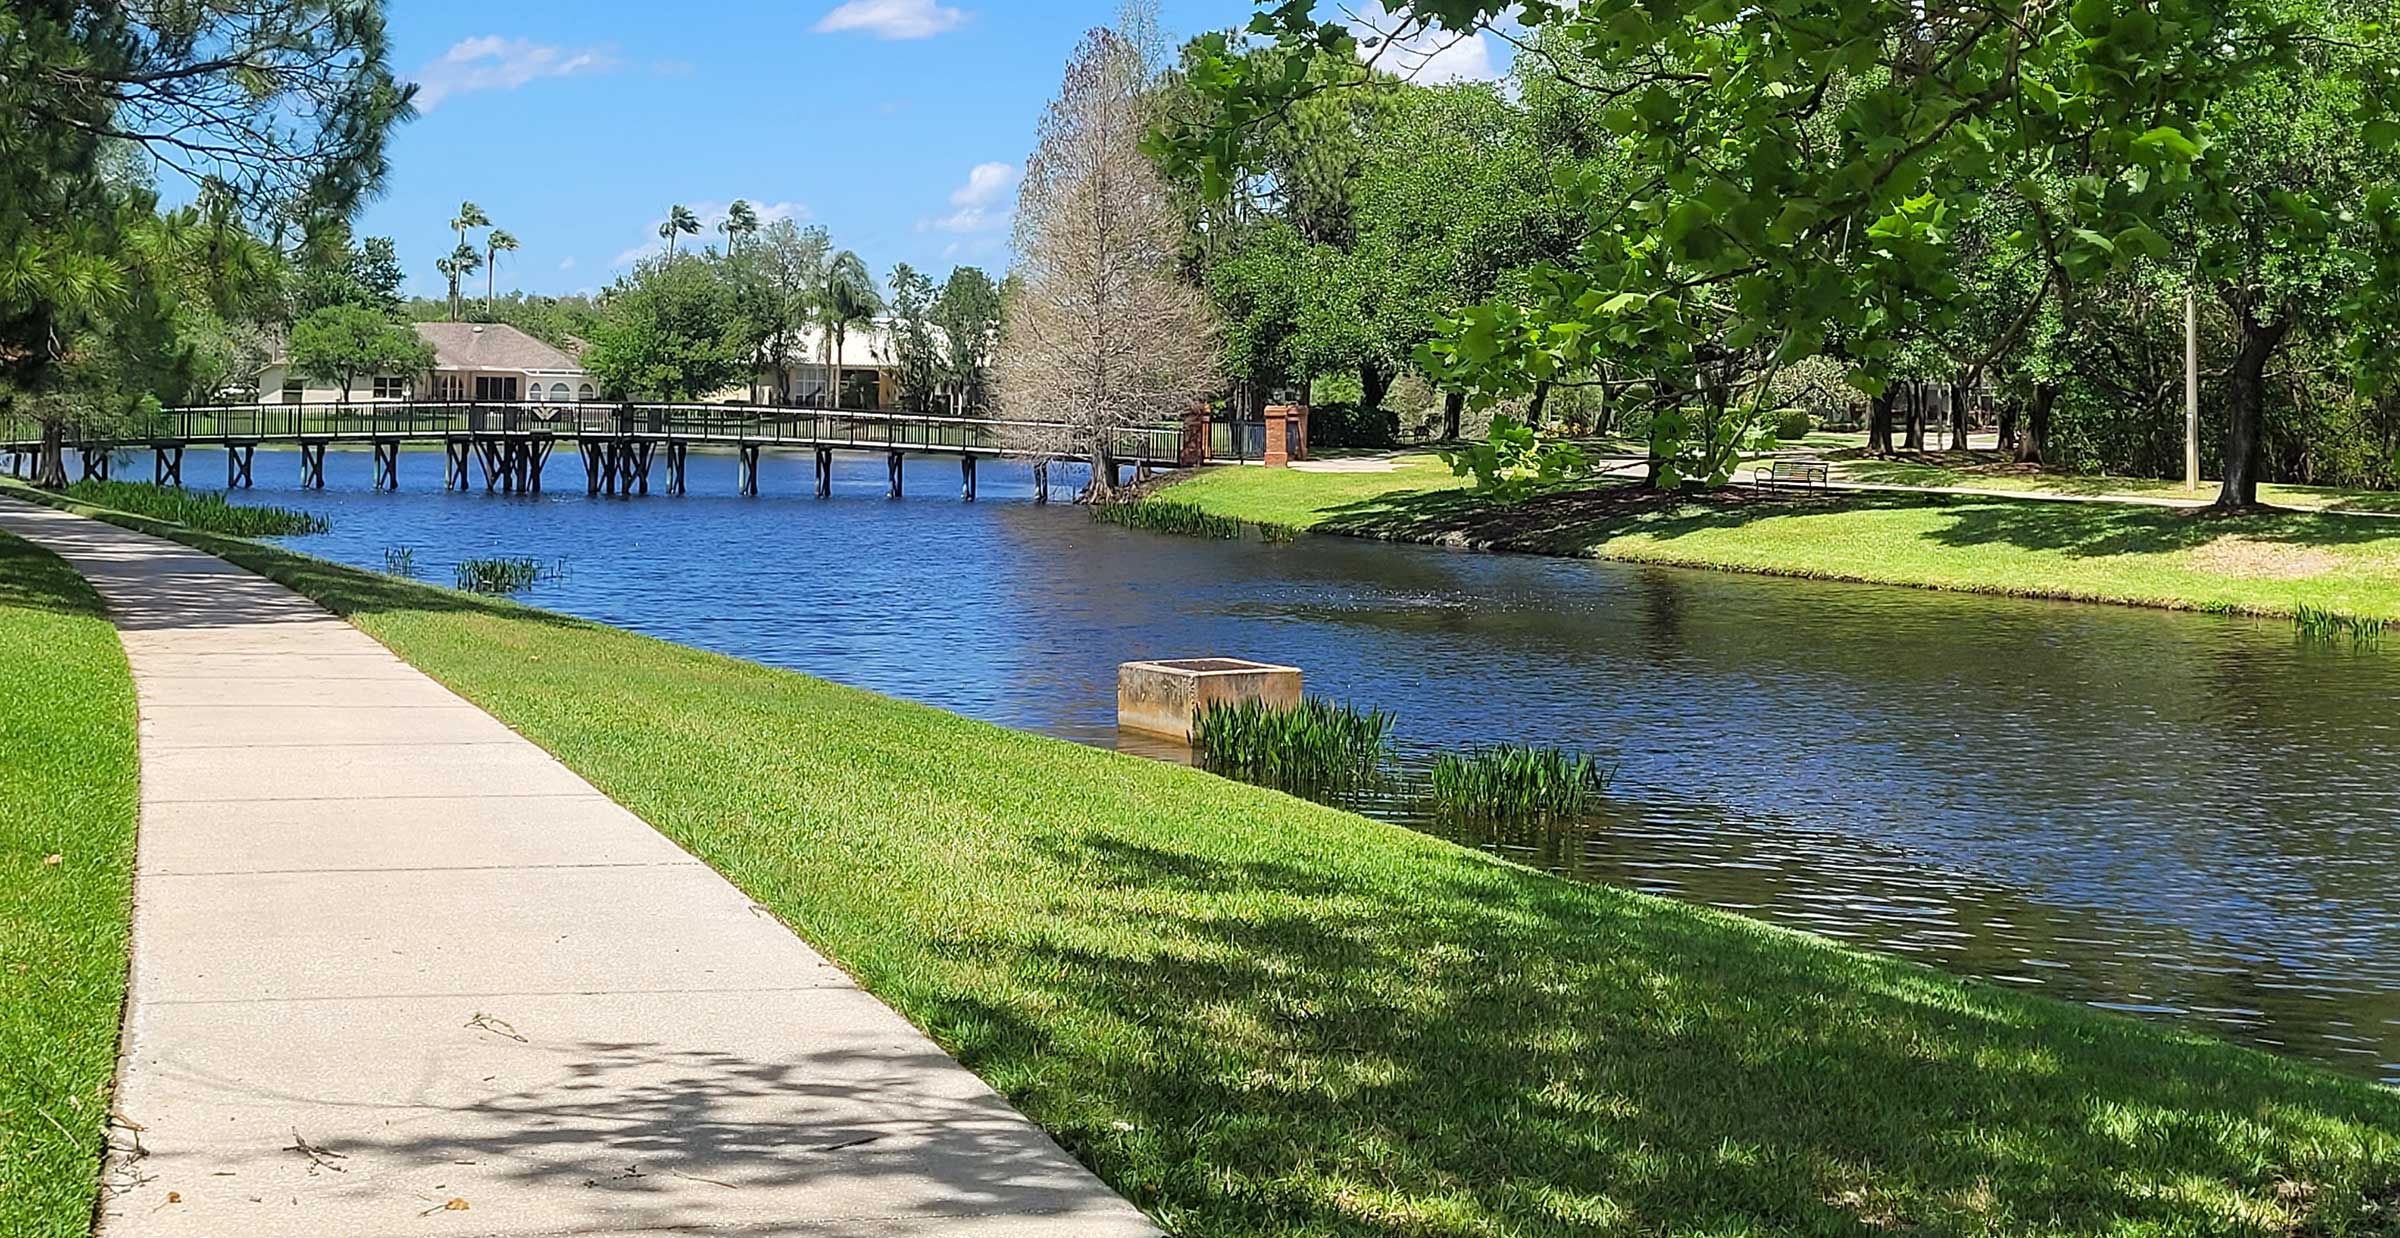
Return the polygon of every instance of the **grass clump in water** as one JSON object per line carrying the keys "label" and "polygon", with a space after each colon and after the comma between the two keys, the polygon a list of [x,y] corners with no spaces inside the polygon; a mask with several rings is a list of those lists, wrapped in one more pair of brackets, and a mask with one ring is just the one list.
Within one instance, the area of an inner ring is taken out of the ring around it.
{"label": "grass clump in water", "polygon": [[65,494],[77,501],[170,522],[198,531],[249,537],[297,536],[327,532],[329,524],[325,518],[311,513],[272,506],[232,505],[221,491],[193,491],[132,482],[88,480],[70,484]]}
{"label": "grass clump in water", "polygon": [[552,573],[533,558],[476,558],[460,561],[455,568],[456,587],[462,590],[491,594],[506,594],[523,590]]}
{"label": "grass clump in water", "polygon": [[2329,643],[2346,636],[2356,645],[2366,647],[2380,647],[2387,625],[2381,618],[2346,615],[2324,607],[2303,603],[2295,608],[2294,621],[2296,630],[2304,641]]}
{"label": "grass clump in water", "polygon": [[1203,767],[1221,775],[1297,792],[1319,793],[1363,785],[1378,776],[1389,754],[1393,713],[1310,697],[1296,708],[1275,708],[1254,699],[1213,704],[1201,713],[1193,730],[1192,745]]}
{"label": "grass clump in water", "polygon": [[415,577],[415,564],[412,547],[386,547],[383,551],[384,570],[387,574],[411,578]]}
{"label": "grass clump in water", "polygon": [[1582,816],[1613,778],[1614,770],[1590,755],[1523,745],[1498,745],[1476,749],[1464,754],[1446,753],[1437,758],[1430,774],[1430,797],[1437,813],[1457,819],[1483,821],[1565,820]]}
{"label": "grass clump in water", "polygon": [[1239,519],[1211,514],[1192,504],[1155,498],[1094,508],[1095,518],[1108,523],[1170,534],[1232,540],[1242,537],[1242,523]]}

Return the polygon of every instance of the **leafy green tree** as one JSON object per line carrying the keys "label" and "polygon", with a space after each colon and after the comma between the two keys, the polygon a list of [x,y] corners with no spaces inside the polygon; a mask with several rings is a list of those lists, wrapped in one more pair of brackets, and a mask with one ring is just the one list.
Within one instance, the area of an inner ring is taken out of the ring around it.
{"label": "leafy green tree", "polygon": [[351,260],[351,278],[365,299],[365,303],[388,314],[397,314],[401,304],[401,288],[405,278],[391,237],[368,237],[361,241]]}
{"label": "leafy green tree", "polygon": [[916,412],[927,412],[941,389],[943,356],[932,318],[937,291],[929,277],[902,262],[889,275],[891,328],[889,361],[897,371],[898,394],[904,408]]}
{"label": "leafy green tree", "polygon": [[830,239],[823,227],[802,228],[786,218],[768,225],[725,258],[736,306],[735,340],[750,373],[752,403],[758,402],[757,378],[761,372],[773,374],[778,403],[793,398],[793,367],[804,359],[806,331],[817,322],[818,300],[822,292]]}
{"label": "leafy green tree", "polygon": [[986,407],[990,399],[992,352],[1000,330],[1003,308],[1002,292],[982,269],[969,266],[955,267],[944,283],[932,308],[932,317],[942,336],[941,379],[952,415],[963,415]]}
{"label": "leafy green tree", "polygon": [[346,403],[359,376],[415,375],[432,368],[434,350],[414,329],[359,305],[339,305],[316,310],[293,325],[288,348],[288,362],[293,372],[338,383]]}
{"label": "leafy green tree", "polygon": [[736,380],[752,363],[739,342],[733,289],[716,264],[662,255],[645,260],[610,288],[583,363],[612,398],[682,401],[703,398]]}
{"label": "leafy green tree", "polygon": [[673,258],[677,240],[680,235],[697,235],[700,230],[700,224],[695,214],[682,204],[676,204],[671,207],[668,217],[659,225],[658,234],[666,243],[668,257]]}
{"label": "leafy green tree", "polygon": [[[387,131],[409,114],[409,91],[390,74],[381,4],[366,0],[263,0],[237,5],[122,5],[86,0],[45,0],[0,9],[0,292],[0,411],[30,414],[43,428],[37,481],[64,484],[63,443],[70,424],[103,433],[138,422],[152,387],[186,387],[200,376],[197,341],[222,341],[281,306],[283,273],[249,225],[258,221],[343,216],[382,178]],[[162,212],[142,169],[154,162],[203,187],[198,211]],[[213,246],[223,253],[265,255],[275,278],[255,282],[242,264],[216,270],[161,257],[161,250]]]}

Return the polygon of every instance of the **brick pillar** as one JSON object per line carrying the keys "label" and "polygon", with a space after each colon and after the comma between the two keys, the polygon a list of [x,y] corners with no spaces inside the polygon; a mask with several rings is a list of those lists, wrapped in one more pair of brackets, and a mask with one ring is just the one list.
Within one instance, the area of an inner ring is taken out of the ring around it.
{"label": "brick pillar", "polygon": [[1291,427],[1289,452],[1292,459],[1305,461],[1310,458],[1308,453],[1310,406],[1304,404],[1290,406],[1287,410],[1287,422]]}
{"label": "brick pillar", "polygon": [[1210,407],[1205,403],[1196,403],[1187,408],[1183,414],[1181,439],[1178,463],[1183,467],[1196,467],[1207,460],[1210,425]]}
{"label": "brick pillar", "polygon": [[1279,468],[1287,466],[1289,459],[1287,448],[1286,429],[1292,406],[1282,405],[1269,405],[1263,411],[1264,431],[1261,463],[1266,467]]}

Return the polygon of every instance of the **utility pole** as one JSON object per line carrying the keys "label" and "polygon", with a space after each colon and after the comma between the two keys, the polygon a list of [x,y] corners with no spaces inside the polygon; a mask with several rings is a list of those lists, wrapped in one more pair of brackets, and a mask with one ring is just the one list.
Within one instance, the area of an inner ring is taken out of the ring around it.
{"label": "utility pole", "polygon": [[2185,488],[2195,491],[2199,486],[2198,416],[2199,406],[2199,354],[2196,288],[2187,288],[2185,324],[2186,331],[2185,368]]}

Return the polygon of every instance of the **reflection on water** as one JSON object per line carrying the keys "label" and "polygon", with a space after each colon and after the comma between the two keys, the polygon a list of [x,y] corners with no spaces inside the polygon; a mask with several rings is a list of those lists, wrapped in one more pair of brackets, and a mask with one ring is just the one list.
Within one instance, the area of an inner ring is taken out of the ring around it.
{"label": "reflection on water", "polygon": [[[255,498],[326,512],[334,531],[292,545],[374,569],[388,546],[413,548],[420,575],[444,583],[459,557],[518,554],[571,566],[527,601],[1037,731],[1112,745],[1114,666],[1130,658],[1229,653],[1302,665],[1312,691],[1396,710],[1404,758],[1421,765],[1438,747],[1516,740],[1593,750],[1621,764],[1607,817],[1578,827],[1462,840],[1556,871],[1720,906],[2010,984],[2171,1019],[2400,1082],[2400,751],[2392,712],[2400,655],[2304,649],[2277,623],[1313,539],[1286,548],[1178,539],[1096,524],[1070,506],[1035,507],[1026,470],[986,464],[976,505],[956,501],[954,463],[912,461],[908,500],[884,500],[882,459],[839,457],[835,498],[815,501],[807,456],[765,458],[760,499],[737,499],[731,458],[694,455],[688,498],[585,499],[571,466],[550,472],[568,492],[523,499],[439,492],[439,455],[404,459],[401,494],[372,494],[365,454],[330,454],[327,492],[296,493],[293,458],[261,454]],[[195,452],[186,476],[217,477],[222,464]]]}

